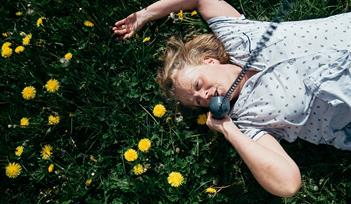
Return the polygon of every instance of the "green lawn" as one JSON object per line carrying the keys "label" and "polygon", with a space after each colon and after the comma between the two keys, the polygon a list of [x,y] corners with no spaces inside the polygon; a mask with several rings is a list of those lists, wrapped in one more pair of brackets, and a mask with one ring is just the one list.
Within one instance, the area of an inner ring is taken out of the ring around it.
{"label": "green lawn", "polygon": [[[118,41],[113,38],[111,28],[114,22],[149,4],[154,1],[120,0],[89,1],[85,0],[70,1],[56,0],[2,0],[0,7],[0,43],[11,42],[12,54],[4,53],[6,57],[0,57],[0,203],[200,203],[325,203],[351,203],[351,152],[341,151],[325,145],[316,146],[299,140],[291,144],[283,142],[283,146],[300,167],[304,184],[298,194],[292,198],[284,199],[272,196],[260,187],[236,152],[222,136],[197,123],[197,118],[204,110],[179,115],[179,108],[162,97],[155,81],[157,67],[162,66],[160,59],[166,39],[173,35],[186,38],[194,34],[211,32],[198,15],[192,16],[186,12],[184,21],[174,20],[168,17],[148,24],[133,38],[127,41]],[[350,11],[350,0],[296,0],[284,20],[293,20],[317,18]],[[249,19],[264,20],[272,19],[279,7],[279,1],[259,0],[228,1]],[[166,181],[171,172],[180,172],[184,179],[180,187],[173,187]],[[138,149],[138,141],[147,137],[151,142],[151,147],[146,153]],[[35,97],[28,100],[24,99],[21,92],[30,85],[36,89]],[[158,104],[163,104],[168,111],[161,117],[153,117],[153,108]],[[128,162],[123,155],[130,147],[137,151],[138,157],[135,161]],[[21,53],[15,53],[15,47],[22,45],[23,38],[31,36],[30,42]],[[21,165],[21,172],[5,172],[9,163]],[[45,84],[52,78],[59,82],[58,90]],[[144,165],[139,176],[134,174],[133,167],[138,164]],[[210,196],[204,191],[209,187],[214,187],[218,192]],[[23,117],[30,119],[28,126],[19,126]],[[42,147],[50,144],[53,150],[42,154]],[[23,146],[23,152],[19,157],[14,152],[18,146]],[[60,121],[47,121],[50,115],[59,117]],[[44,16],[42,25],[37,26],[37,19]],[[83,24],[88,20],[94,24],[90,27]],[[65,59],[66,53],[72,53],[72,58]],[[52,172],[47,171],[50,164],[54,165]],[[149,36],[149,41],[143,42]]]}

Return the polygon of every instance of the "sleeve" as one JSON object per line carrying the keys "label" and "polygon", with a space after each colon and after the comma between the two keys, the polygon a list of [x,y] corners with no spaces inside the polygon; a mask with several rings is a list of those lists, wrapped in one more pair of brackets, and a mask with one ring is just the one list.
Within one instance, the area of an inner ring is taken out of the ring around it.
{"label": "sleeve", "polygon": [[[251,52],[256,48],[256,40],[260,37],[262,33],[265,29],[265,22],[254,21],[245,19],[246,18],[242,15],[239,17],[233,17],[219,16],[209,19],[207,22],[209,26],[218,39],[222,42],[226,50],[230,57],[230,60],[232,63],[242,67],[245,64],[249,57]],[[253,70],[260,71],[266,68],[266,65],[259,59],[256,60],[258,61],[251,66]]]}
{"label": "sleeve", "polygon": [[256,141],[264,135],[269,133],[264,130],[253,128],[240,128],[241,132],[249,137],[253,140]]}

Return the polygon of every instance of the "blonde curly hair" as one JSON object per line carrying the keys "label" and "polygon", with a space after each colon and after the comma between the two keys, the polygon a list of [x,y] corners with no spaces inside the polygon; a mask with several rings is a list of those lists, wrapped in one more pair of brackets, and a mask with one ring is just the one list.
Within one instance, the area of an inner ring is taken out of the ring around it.
{"label": "blonde curly hair", "polygon": [[229,55],[227,54],[223,45],[213,34],[202,34],[194,36],[186,42],[176,37],[172,37],[167,41],[166,45],[166,49],[165,53],[163,57],[163,67],[158,70],[156,81],[159,84],[164,95],[169,98],[174,99],[174,75],[176,71],[182,69],[186,65],[199,65],[204,64],[204,60],[208,58],[213,58],[218,60],[222,64],[229,63]]}

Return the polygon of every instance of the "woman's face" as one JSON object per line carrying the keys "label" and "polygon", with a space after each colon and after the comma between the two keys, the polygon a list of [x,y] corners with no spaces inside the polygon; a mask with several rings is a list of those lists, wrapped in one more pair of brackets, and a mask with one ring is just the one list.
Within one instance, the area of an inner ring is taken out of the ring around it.
{"label": "woman's face", "polygon": [[195,107],[208,107],[211,97],[215,95],[216,91],[217,91],[219,95],[224,95],[228,90],[240,71],[240,69],[235,66],[228,64],[210,63],[205,64],[192,66],[187,65],[182,69],[176,72],[173,78],[175,90],[175,97],[186,106]]}

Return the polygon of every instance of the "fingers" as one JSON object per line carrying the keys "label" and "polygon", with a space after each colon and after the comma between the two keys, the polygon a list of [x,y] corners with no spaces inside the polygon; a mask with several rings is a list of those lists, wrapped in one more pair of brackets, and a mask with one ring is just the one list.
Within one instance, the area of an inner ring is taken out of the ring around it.
{"label": "fingers", "polygon": [[211,129],[217,131],[219,131],[220,128],[219,127],[218,121],[214,119],[211,113],[212,112],[208,112],[207,114],[207,118],[206,125]]}
{"label": "fingers", "polygon": [[130,38],[134,35],[134,31],[130,31],[130,30],[125,29],[123,30],[119,30],[114,32],[114,33],[118,39],[125,39],[123,40]]}
{"label": "fingers", "polygon": [[123,24],[119,26],[113,26],[112,30],[117,30],[125,29],[129,28],[125,25],[127,24]]}
{"label": "fingers", "polygon": [[128,26],[124,23],[120,24],[122,23],[118,23],[122,21],[120,21],[116,23],[115,24],[112,28],[113,31],[123,30],[124,29],[128,29]]}
{"label": "fingers", "polygon": [[118,21],[115,23],[115,27],[118,27],[124,24],[125,24],[126,20],[126,19],[127,18],[123,19],[119,21]]}
{"label": "fingers", "polygon": [[114,34],[118,36],[119,35],[123,35],[127,34],[129,30],[127,29],[113,29]]}
{"label": "fingers", "polygon": [[212,115],[210,111],[207,113],[207,120],[208,122],[211,116],[212,118]]}
{"label": "fingers", "polygon": [[117,27],[113,27],[112,30],[114,35],[119,39],[125,39],[130,37],[135,33],[125,25],[124,24]]}
{"label": "fingers", "polygon": [[129,22],[127,22],[126,19],[123,19],[123,20],[116,22],[113,28],[112,29],[114,35],[119,39],[126,39],[132,37],[134,34],[134,30],[129,26],[125,24]]}
{"label": "fingers", "polygon": [[207,113],[207,119],[206,124],[208,127],[212,126],[212,115],[210,111]]}
{"label": "fingers", "polygon": [[207,115],[207,122],[215,123],[219,121],[220,120],[222,119],[217,119],[213,117],[212,113],[209,111]]}
{"label": "fingers", "polygon": [[123,39],[127,39],[132,37],[134,34],[133,30],[132,32],[129,33],[124,36]]}

